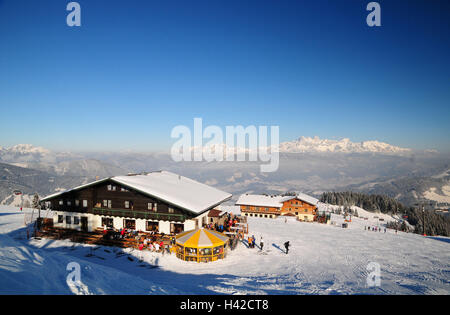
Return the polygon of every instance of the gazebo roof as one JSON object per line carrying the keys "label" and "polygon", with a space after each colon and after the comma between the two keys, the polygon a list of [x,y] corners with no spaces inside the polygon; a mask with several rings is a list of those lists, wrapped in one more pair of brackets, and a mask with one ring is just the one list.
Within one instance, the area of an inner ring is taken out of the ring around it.
{"label": "gazebo roof", "polygon": [[185,247],[201,248],[202,247],[213,247],[222,245],[227,242],[229,238],[223,234],[218,232],[202,228],[201,229],[197,229],[181,233],[176,236],[176,242],[181,245]]}

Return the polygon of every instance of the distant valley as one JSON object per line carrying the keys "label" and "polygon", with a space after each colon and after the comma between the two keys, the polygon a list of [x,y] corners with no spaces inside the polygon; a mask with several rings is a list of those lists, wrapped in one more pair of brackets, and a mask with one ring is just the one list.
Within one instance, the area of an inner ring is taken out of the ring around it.
{"label": "distant valley", "polygon": [[243,193],[282,193],[290,191],[301,191],[317,196],[326,191],[344,191],[349,190],[390,196],[410,206],[420,201],[432,202],[433,207],[448,208],[450,195],[450,156],[431,151],[416,152],[376,141],[353,143],[347,139],[335,140],[302,137],[297,140],[280,144],[280,167],[276,173],[260,173],[258,162],[174,162],[168,153],[147,153],[125,152],[114,153],[94,152],[85,153],[55,152],[42,148],[29,145],[19,145],[9,148],[0,148],[0,202],[4,204],[18,203],[18,198],[13,194],[14,190],[20,190],[25,195],[31,195],[37,192],[41,196],[77,186],[96,179],[136,172],[160,170],[169,170],[230,192],[234,195],[233,200]]}

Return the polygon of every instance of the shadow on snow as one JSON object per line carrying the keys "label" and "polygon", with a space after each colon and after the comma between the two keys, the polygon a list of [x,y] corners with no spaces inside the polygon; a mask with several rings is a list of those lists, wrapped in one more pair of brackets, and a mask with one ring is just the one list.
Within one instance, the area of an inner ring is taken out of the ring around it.
{"label": "shadow on snow", "polygon": [[[299,288],[293,284],[286,283],[283,287],[275,288],[262,288],[261,276],[239,276],[227,274],[187,274],[159,269],[157,256],[153,263],[139,259],[139,250],[135,249],[128,253],[117,247],[100,246],[82,246],[85,244],[74,243],[70,246],[62,246],[52,247],[58,240],[46,239],[45,243],[39,247],[29,243],[26,237],[26,227],[5,234],[26,248],[32,250],[47,259],[43,252],[51,254],[60,253],[65,254],[68,261],[77,261],[81,266],[81,270],[88,265],[99,265],[119,270],[124,273],[137,277],[150,282],[149,286],[162,286],[164,291],[164,287],[172,289],[176,292],[168,292],[168,294],[198,294],[202,295],[239,293],[244,294],[299,294]],[[112,292],[103,292],[101,287],[97,288],[91,288],[95,293],[118,294],[149,294],[150,288],[135,290],[138,292],[126,292],[120,291],[121,282],[117,282],[117,289]],[[21,294],[44,294],[35,288],[29,287],[25,284],[21,289]],[[18,273],[0,267],[3,277],[15,277]],[[64,282],[69,271],[66,271],[66,265],[62,265],[59,273],[65,276],[57,282]],[[25,260],[32,262],[32,256],[24,251]],[[67,292],[56,292],[56,294],[73,294],[68,290]],[[13,294],[18,292],[7,291],[2,294]],[[202,269],[202,264],[197,265]]]}

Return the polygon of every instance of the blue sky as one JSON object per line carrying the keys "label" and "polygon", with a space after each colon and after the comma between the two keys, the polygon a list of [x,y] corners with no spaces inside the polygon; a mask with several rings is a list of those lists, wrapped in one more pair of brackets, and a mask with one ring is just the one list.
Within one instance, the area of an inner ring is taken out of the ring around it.
{"label": "blue sky", "polygon": [[366,0],[304,1],[227,0],[139,1],[119,1],[81,0],[82,27],[66,26],[66,6],[69,1],[57,0],[34,1],[0,0],[0,146],[29,143],[57,150],[128,150],[151,151],[168,149],[175,140],[170,138],[170,131],[177,125],[192,126],[194,117],[202,117],[204,125],[279,125],[281,141],[289,141],[301,136],[317,136],[333,139],[348,137],[353,141],[378,140],[405,147],[450,151],[450,57],[450,5],[448,1],[380,1],[382,27],[371,28],[366,25]]}

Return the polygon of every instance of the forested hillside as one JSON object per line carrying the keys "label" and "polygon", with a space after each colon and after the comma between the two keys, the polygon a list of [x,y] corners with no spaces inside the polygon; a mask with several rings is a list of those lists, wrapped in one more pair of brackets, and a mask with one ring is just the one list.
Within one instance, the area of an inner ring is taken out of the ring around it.
{"label": "forested hillside", "polygon": [[[414,232],[422,235],[425,225],[425,235],[435,235],[450,236],[450,218],[437,214],[430,210],[423,211],[420,209],[412,207],[407,207],[393,198],[382,195],[374,195],[348,191],[346,192],[324,192],[321,196],[319,201],[335,205],[348,206],[357,206],[369,211],[379,212],[383,213],[396,214],[406,219],[409,224],[414,226]],[[397,223],[399,224],[391,224],[391,227],[403,230],[408,228],[406,224]]]}

